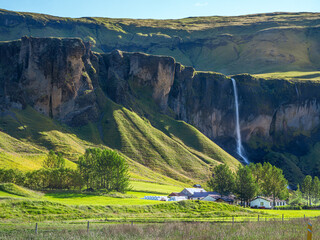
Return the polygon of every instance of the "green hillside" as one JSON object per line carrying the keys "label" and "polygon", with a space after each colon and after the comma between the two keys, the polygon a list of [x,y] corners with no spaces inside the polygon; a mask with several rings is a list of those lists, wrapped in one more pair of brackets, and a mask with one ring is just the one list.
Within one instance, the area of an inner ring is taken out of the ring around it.
{"label": "green hillside", "polygon": [[154,125],[134,112],[118,105],[105,97],[103,98],[105,110],[99,122],[75,128],[64,125],[41,114],[29,107],[23,110],[10,110],[0,118],[0,146],[1,150],[0,157],[0,167],[9,168],[16,168],[22,170],[31,170],[40,168],[48,150],[52,149],[57,152],[61,152],[67,160],[66,167],[75,168],[78,157],[89,147],[108,147],[119,150],[126,158],[129,163],[131,178],[137,180],[150,181],[175,185],[183,185],[182,182],[190,184],[206,180],[210,173],[210,168],[215,165],[224,162],[234,169],[240,163],[228,154],[193,127],[181,121],[177,121],[167,116],[160,114],[154,116],[156,120]]}
{"label": "green hillside", "polygon": [[100,52],[108,52],[117,49],[133,52],[144,52],[152,54],[171,56],[185,65],[194,67],[199,70],[214,71],[230,74],[234,74],[246,72],[251,73],[257,73],[304,70],[313,71],[319,69],[320,55],[318,42],[319,36],[319,13],[272,13],[226,17],[222,16],[202,17],[194,17],[172,20],[138,19],[118,19],[89,17],[77,18],[65,18],[33,13],[24,13],[0,10],[0,32],[1,30],[0,41],[15,40],[23,36],[46,37],[78,37],[86,41],[91,41],[94,50]]}

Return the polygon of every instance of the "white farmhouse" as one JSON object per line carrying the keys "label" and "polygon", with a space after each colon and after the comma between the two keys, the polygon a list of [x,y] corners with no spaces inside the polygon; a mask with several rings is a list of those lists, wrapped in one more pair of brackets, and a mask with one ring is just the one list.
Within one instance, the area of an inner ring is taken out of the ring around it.
{"label": "white farmhouse", "polygon": [[253,208],[269,208],[270,210],[271,206],[271,201],[269,199],[261,197],[257,197],[250,202],[250,207]]}
{"label": "white farmhouse", "polygon": [[[273,206],[273,199],[262,197],[257,197],[250,202],[250,207],[255,208],[264,208],[271,209]],[[275,206],[283,206],[287,205],[286,202],[287,201],[276,199],[275,202]]]}

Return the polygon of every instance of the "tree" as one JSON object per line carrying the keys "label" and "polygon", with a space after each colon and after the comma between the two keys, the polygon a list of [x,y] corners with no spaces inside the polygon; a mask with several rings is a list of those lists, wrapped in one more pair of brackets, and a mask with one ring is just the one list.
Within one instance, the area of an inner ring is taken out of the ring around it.
{"label": "tree", "polygon": [[128,166],[125,159],[120,155],[116,152],[111,150],[106,149],[102,150],[97,148],[87,149],[84,155],[79,158],[78,170],[86,183],[88,187],[100,189],[104,188],[109,191],[113,190],[123,192],[127,191],[129,188],[129,179]]}
{"label": "tree", "polygon": [[114,177],[113,186],[114,190],[118,191],[119,192],[124,192],[128,189],[130,188],[129,185],[129,167],[125,159],[122,157],[116,152],[115,153],[113,158],[114,160]]}
{"label": "tree", "polygon": [[252,173],[255,178],[256,183],[260,183],[262,181],[263,169],[262,165],[261,163],[253,164],[255,163],[251,163],[248,165]]}
{"label": "tree", "polygon": [[288,182],[285,178],[282,170],[274,166],[273,166],[269,163],[264,163],[263,168],[263,172],[262,176],[263,182],[262,180],[261,186],[263,190],[263,193],[267,196],[272,196],[273,200],[273,206],[275,206],[275,200],[277,197],[280,198],[284,198],[288,196],[288,192],[287,188]]}
{"label": "tree", "polygon": [[309,175],[307,175],[304,180],[302,184],[302,192],[307,199],[308,204],[311,206],[311,199],[313,190],[312,183],[312,177]]}
{"label": "tree", "polygon": [[243,202],[247,202],[255,196],[258,190],[258,183],[257,185],[256,180],[253,176],[251,170],[248,166],[240,166],[237,172],[235,183],[235,192],[241,200],[241,205]]}
{"label": "tree", "polygon": [[8,183],[14,183],[19,185],[23,185],[23,184],[25,180],[25,174],[22,172],[16,169],[15,170],[11,169],[0,169],[0,184],[1,182]]}
{"label": "tree", "polygon": [[320,182],[318,177],[316,175],[313,180],[312,189],[312,196],[315,202],[318,202],[319,201],[320,193]]}
{"label": "tree", "polygon": [[301,203],[302,201],[302,193],[301,193],[299,184],[297,184],[297,190],[293,192],[290,203],[290,205],[297,205]]}
{"label": "tree", "polygon": [[221,164],[216,166],[215,166],[213,170],[214,176],[209,179],[208,184],[207,182],[209,188],[220,193],[222,195],[227,195],[234,191],[235,180],[233,174],[229,168],[226,164]]}
{"label": "tree", "polygon": [[78,170],[80,174],[83,178],[85,183],[86,183],[87,188],[91,188],[94,189],[95,187],[96,178],[97,178],[96,172],[97,166],[96,168],[97,160],[101,154],[102,150],[97,148],[93,148],[91,149],[86,149],[86,151],[84,155],[79,157],[78,166]]}
{"label": "tree", "polygon": [[53,150],[50,150],[48,154],[46,159],[44,160],[43,165],[44,168],[64,168],[65,166],[65,161],[62,156],[61,153],[56,154]]}

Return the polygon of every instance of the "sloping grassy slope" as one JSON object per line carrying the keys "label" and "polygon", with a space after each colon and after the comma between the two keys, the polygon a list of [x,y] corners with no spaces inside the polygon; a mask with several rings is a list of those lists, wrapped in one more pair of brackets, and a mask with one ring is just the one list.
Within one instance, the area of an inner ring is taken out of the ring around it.
{"label": "sloping grassy slope", "polygon": [[[76,161],[80,155],[84,153],[85,149],[89,147],[107,147],[97,144],[102,142],[99,135],[97,124],[92,123],[86,126],[80,128],[72,129],[66,126],[62,126],[57,122],[37,112],[29,106],[25,109],[20,111],[13,110],[0,118],[0,127],[3,131],[0,131],[0,167],[10,169],[10,168],[19,169],[25,171],[38,169],[42,167],[42,162],[46,156],[48,150],[52,149],[63,154],[66,159],[66,167],[76,168],[76,164],[72,161]],[[131,178],[144,181],[150,181],[162,183],[167,183],[179,186],[184,184],[174,180],[166,176],[153,171],[146,167],[136,162],[124,155],[130,166],[130,172]]]}
{"label": "sloping grassy slope", "polygon": [[[73,128],[66,126],[39,113],[30,107],[23,110],[13,110],[5,112],[0,119],[0,128],[4,130],[0,134],[0,166],[23,169],[27,170],[40,168],[43,160],[48,150],[52,149],[63,154],[67,160],[67,167],[75,168],[78,157],[85,152],[86,147],[108,147],[119,150],[129,162],[132,179],[151,181],[181,186],[181,182],[191,184],[197,181],[205,181],[210,174],[211,167],[224,162],[234,169],[238,166],[239,162],[228,154],[193,127],[181,121],[177,121],[165,115],[159,113],[157,105],[151,100],[150,91],[148,91],[134,102],[137,108],[131,111],[111,101],[98,91],[96,95],[100,97],[101,104],[105,109],[102,118],[96,123],[91,123],[83,127]],[[147,112],[151,122],[142,116]],[[136,95],[144,89],[136,89]]]}
{"label": "sloping grassy slope", "polygon": [[[225,162],[232,167],[236,167],[239,162],[229,155],[194,128],[189,125],[172,119],[163,115],[153,117],[159,121],[155,126],[146,119],[141,118],[138,114],[120,106],[107,99],[106,111],[101,123],[102,125],[104,142],[110,147],[117,149],[132,159],[158,172],[178,180],[191,183],[191,179],[206,179],[209,175],[210,167],[220,163]],[[164,123],[161,126],[160,122]]]}
{"label": "sloping grassy slope", "polygon": [[234,158],[222,149],[193,126],[183,121],[174,119],[169,115],[176,116],[168,110],[167,114],[163,114],[158,104],[153,101],[152,92],[148,87],[142,87],[129,80],[129,82],[134,98],[132,107],[134,111],[143,116],[147,116],[148,120],[143,117],[149,123],[175,141],[181,146],[187,149],[191,153],[196,156],[204,162],[212,166],[218,162],[227,164],[231,168],[236,170],[240,162]]}
{"label": "sloping grassy slope", "polygon": [[37,192],[31,190],[17,185],[12,183],[1,183],[0,186],[0,191],[1,191],[18,196],[33,198],[39,198],[43,195],[41,193]]}

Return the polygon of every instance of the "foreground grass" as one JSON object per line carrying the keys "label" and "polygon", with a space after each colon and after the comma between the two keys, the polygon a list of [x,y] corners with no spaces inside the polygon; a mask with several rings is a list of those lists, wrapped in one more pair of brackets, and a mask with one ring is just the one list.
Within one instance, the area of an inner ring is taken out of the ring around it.
{"label": "foreground grass", "polygon": [[[40,224],[38,230],[38,234],[35,234],[34,228],[34,224],[22,224],[17,227],[17,225],[0,224],[0,239],[92,239],[182,239],[227,239],[266,240],[289,239],[293,240],[306,238],[307,225],[307,221],[298,220],[281,223],[274,221],[262,222],[236,223],[235,225],[229,224],[201,223],[179,223],[157,224],[136,224],[132,225],[128,224],[90,224],[90,230],[87,234],[87,227],[85,222],[78,224]],[[313,225],[313,239],[319,239],[320,232],[318,227],[320,223],[319,218],[311,221]]]}

